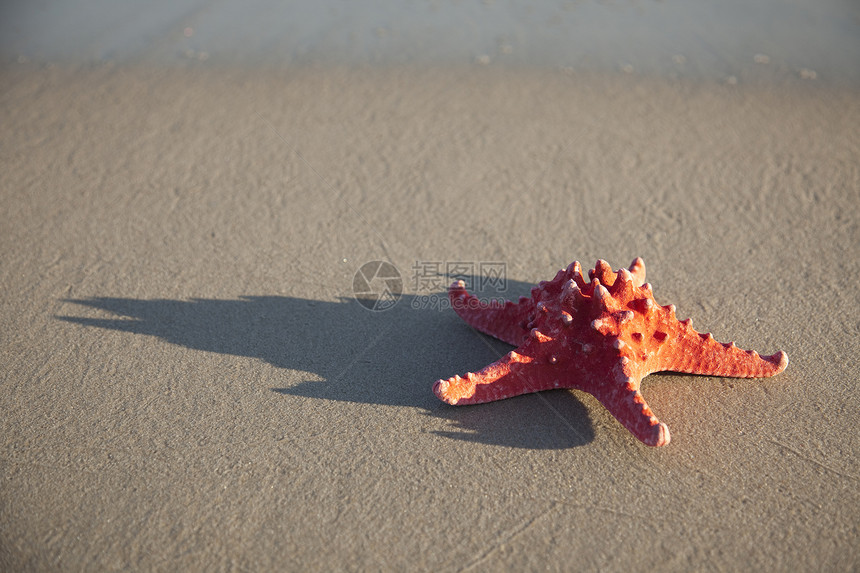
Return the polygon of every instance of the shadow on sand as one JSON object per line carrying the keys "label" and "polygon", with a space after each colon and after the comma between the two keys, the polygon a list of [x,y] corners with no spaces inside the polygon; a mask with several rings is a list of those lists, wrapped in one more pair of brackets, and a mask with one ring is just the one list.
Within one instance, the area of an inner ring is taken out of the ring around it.
{"label": "shadow on sand", "polygon": [[[449,309],[432,308],[427,298],[404,295],[390,310],[371,312],[352,297],[330,302],[279,296],[250,296],[232,300],[193,299],[179,300],[97,297],[65,301],[113,314],[110,318],[59,316],[60,320],[77,324],[157,337],[171,343],[198,350],[258,358],[278,367],[318,374],[324,381],[310,380],[271,391],[287,396],[301,396],[319,399],[423,408],[428,414],[449,420],[461,431],[436,433],[450,438],[504,446],[535,449],[561,449],[583,445],[593,440],[593,430],[585,406],[569,391],[555,391],[476,406],[454,407],[439,402],[430,390],[434,380],[480,369],[512,348],[508,345],[476,333]],[[559,415],[547,414],[547,404]]]}

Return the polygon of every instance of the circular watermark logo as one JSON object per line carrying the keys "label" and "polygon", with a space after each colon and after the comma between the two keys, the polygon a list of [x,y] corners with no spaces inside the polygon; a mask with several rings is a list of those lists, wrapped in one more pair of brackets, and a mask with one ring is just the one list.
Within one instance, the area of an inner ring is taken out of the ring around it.
{"label": "circular watermark logo", "polygon": [[400,300],[403,290],[403,281],[400,273],[394,265],[385,261],[371,261],[362,265],[356,272],[353,282],[353,292],[356,299],[361,305],[372,311],[382,311],[390,309]]}

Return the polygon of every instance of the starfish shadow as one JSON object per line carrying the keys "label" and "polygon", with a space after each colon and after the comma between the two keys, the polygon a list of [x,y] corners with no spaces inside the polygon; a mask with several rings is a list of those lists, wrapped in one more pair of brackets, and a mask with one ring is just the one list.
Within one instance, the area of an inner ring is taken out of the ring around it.
{"label": "starfish shadow", "polygon": [[[319,379],[302,381],[286,387],[270,389],[280,395],[360,403],[423,408],[427,415],[449,420],[456,431],[435,432],[443,437],[489,444],[532,449],[561,449],[583,445],[593,440],[593,432],[586,408],[572,392],[559,391],[520,397],[490,404],[454,407],[439,402],[430,390],[436,379],[481,368],[512,348],[490,337],[478,336],[449,309],[434,308],[425,297],[405,295],[391,309],[373,313],[351,297],[329,302],[282,296],[247,296],[232,300],[202,299],[179,300],[97,297],[64,301],[97,310],[98,316],[59,316],[55,318],[69,323],[155,337],[186,348],[231,355],[257,358],[277,367],[316,374]],[[546,414],[548,405],[560,416]],[[436,301],[448,301],[442,294]]]}

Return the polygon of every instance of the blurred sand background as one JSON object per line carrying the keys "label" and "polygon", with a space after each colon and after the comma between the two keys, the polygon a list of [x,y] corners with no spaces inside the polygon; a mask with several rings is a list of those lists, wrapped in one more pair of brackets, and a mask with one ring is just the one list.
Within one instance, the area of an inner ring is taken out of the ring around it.
{"label": "blurred sand background", "polygon": [[[857,355],[860,348],[860,27],[855,3],[730,4],[720,15],[695,3],[568,4],[429,3],[401,9],[377,1],[360,10],[331,2],[320,8],[254,3],[242,10],[223,4],[182,3],[148,9],[82,3],[4,6],[0,23],[0,289],[0,570],[276,570],[309,571],[689,570],[850,571],[860,566]],[[416,264],[504,262],[507,285],[501,295],[514,299],[573,260],[625,266],[642,255],[657,299],[717,338],[768,354],[785,349],[792,362],[777,378],[750,380],[658,374],[644,379],[643,394],[673,435],[667,448],[644,447],[587,394],[559,390],[461,409],[441,404],[430,391],[434,380],[481,368],[511,348],[472,331],[450,310],[429,305],[438,293],[416,283]],[[371,313],[352,295],[356,270],[375,259],[391,262],[402,273],[404,292],[394,308]]]}

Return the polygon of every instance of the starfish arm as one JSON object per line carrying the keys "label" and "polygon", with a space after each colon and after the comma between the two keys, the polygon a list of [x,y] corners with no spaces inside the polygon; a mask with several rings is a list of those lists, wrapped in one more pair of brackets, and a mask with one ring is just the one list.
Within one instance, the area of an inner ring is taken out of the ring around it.
{"label": "starfish arm", "polygon": [[627,385],[608,385],[592,393],[601,402],[614,417],[638,439],[649,446],[663,446],[669,444],[671,438],[668,426],[660,421],[652,412],[638,389],[638,385],[631,377]]}
{"label": "starfish arm", "polygon": [[507,301],[503,303],[496,301],[482,301],[466,291],[464,281],[456,281],[449,287],[449,298],[453,309],[464,321],[479,331],[516,346],[521,344],[525,336],[529,334],[530,328],[528,324],[533,315],[535,308],[534,300],[523,296],[518,303]]}
{"label": "starfish arm", "polygon": [[674,332],[670,335],[665,346],[658,352],[655,362],[656,369],[651,371],[665,370],[702,375],[748,378],[768,377],[782,372],[788,364],[788,355],[781,351],[769,356],[760,356],[757,352],[740,349],[733,343],[724,344],[716,341],[710,333],[701,334],[692,329],[689,321],[678,322]]}
{"label": "starfish arm", "polygon": [[513,351],[478,372],[436,381],[433,390],[438,398],[451,405],[463,405],[484,403],[554,388],[569,387],[561,383],[560,376],[562,372],[548,364],[536,364],[533,359],[516,351]]}

